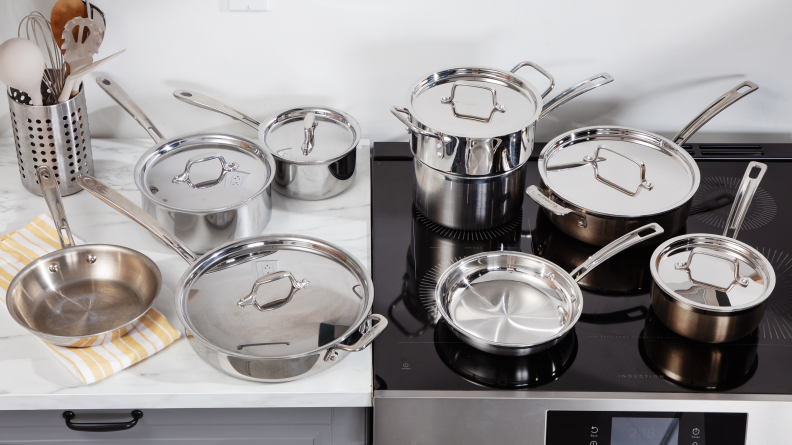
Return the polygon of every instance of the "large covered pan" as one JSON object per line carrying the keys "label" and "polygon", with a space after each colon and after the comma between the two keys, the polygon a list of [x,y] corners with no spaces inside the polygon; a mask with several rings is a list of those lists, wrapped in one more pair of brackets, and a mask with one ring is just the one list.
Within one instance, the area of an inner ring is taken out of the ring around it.
{"label": "large covered pan", "polygon": [[653,254],[650,265],[653,282],[651,294],[652,306],[659,319],[673,331],[684,337],[706,343],[723,343],[743,338],[757,328],[764,315],[768,298],[772,294],[776,281],[774,269],[768,260],[754,248],[736,239],[752,198],[767,168],[765,164],[751,161],[738,190],[723,235],[703,234],[689,234],[675,237],[658,246]]}
{"label": "large covered pan", "polygon": [[87,347],[107,343],[123,335],[153,306],[162,284],[161,272],[152,260],[137,251],[120,246],[91,244],[76,246],[68,224],[55,173],[49,166],[38,166],[37,172],[41,188],[53,218],[62,249],[42,256],[26,265],[10,282],[6,295],[6,303],[10,314],[15,321],[40,339],[55,345],[70,347]]}
{"label": "large covered pan", "polygon": [[365,349],[388,324],[384,317],[370,313],[373,300],[373,286],[365,268],[345,250],[321,240],[297,235],[261,235],[226,243],[199,257],[160,225],[155,219],[121,195],[90,176],[82,175],[77,179],[81,186],[112,207],[136,221],[172,248],[190,264],[180,279],[175,292],[177,313],[186,330],[190,344],[201,358],[222,372],[234,377],[261,382],[283,382],[307,377],[329,368],[350,354]]}
{"label": "large covered pan", "polygon": [[270,220],[272,211],[271,186],[275,172],[275,165],[272,155],[253,141],[239,136],[227,134],[196,134],[166,139],[125,91],[111,79],[98,77],[97,84],[142,126],[154,140],[155,145],[143,154],[136,164],[134,174],[135,183],[141,194],[143,209],[176,236],[193,251],[203,253],[230,241],[261,234]]}
{"label": "large covered pan", "polygon": [[[415,160],[414,202],[419,211],[429,219],[446,227],[461,230],[482,230],[499,226],[513,218],[521,209],[525,179],[525,165],[532,152],[536,122],[558,107],[577,96],[614,80],[608,73],[598,74],[573,86],[545,104],[542,100],[554,86],[553,77],[533,62],[522,62],[510,71],[481,67],[468,67],[444,69],[422,77],[407,94],[407,108],[391,107],[391,113],[406,126],[410,135],[410,144]],[[533,67],[549,79],[551,84],[542,94],[535,86],[513,73],[525,66]]]}
{"label": "large covered pan", "polygon": [[577,282],[599,264],[628,247],[663,233],[663,228],[653,223],[629,233],[603,248],[570,273],[544,258],[520,252],[488,252],[470,256],[459,261],[446,270],[438,280],[434,295],[438,313],[462,341],[482,351],[498,355],[521,356],[545,350],[558,343],[571,331],[582,314],[583,296]]}
{"label": "large covered pan", "polygon": [[540,154],[538,163],[542,185],[528,187],[527,194],[542,207],[554,225],[572,237],[590,244],[602,246],[636,228],[652,222],[660,223],[668,236],[673,236],[684,225],[690,210],[692,199],[699,186],[700,172],[693,158],[682,148],[682,144],[707,122],[724,109],[758,89],[754,83],[746,81],[724,94],[704,110],[671,140],[646,131],[617,126],[599,126],[576,129],[556,137],[545,146]]}

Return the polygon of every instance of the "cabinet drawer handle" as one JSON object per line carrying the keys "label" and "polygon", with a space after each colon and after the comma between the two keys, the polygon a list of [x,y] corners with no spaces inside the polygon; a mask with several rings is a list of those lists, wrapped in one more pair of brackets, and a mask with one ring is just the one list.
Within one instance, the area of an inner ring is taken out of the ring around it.
{"label": "cabinet drawer handle", "polygon": [[133,410],[131,413],[132,419],[128,422],[89,423],[75,423],[71,422],[76,416],[74,412],[70,411],[63,412],[63,416],[67,427],[72,430],[87,432],[108,432],[128,430],[134,427],[143,416],[142,410]]}

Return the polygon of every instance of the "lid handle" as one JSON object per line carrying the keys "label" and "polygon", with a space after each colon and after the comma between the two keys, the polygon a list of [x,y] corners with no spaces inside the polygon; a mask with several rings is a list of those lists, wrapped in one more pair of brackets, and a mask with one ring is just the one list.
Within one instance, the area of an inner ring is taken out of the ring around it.
{"label": "lid handle", "polygon": [[96,77],[97,84],[116,102],[143,127],[156,144],[160,144],[164,137],[142,110],[123,89],[112,80],[105,77]]}
{"label": "lid handle", "polygon": [[[730,236],[736,240],[739,231],[747,214],[750,204],[757,189],[767,169],[767,165],[756,161],[750,162],[746,171],[740,184],[724,229],[723,236]],[[733,230],[733,234],[729,235],[730,230]]]}
{"label": "lid handle", "polygon": [[526,194],[538,204],[545,209],[558,216],[563,216],[572,213],[578,216],[578,226],[582,228],[587,228],[587,222],[584,214],[565,207],[551,200],[534,185],[530,185],[526,190]]}
{"label": "lid handle", "polygon": [[[310,283],[306,278],[298,282],[291,272],[287,271],[280,271],[268,274],[261,277],[256,280],[251,291],[248,295],[237,302],[238,307],[243,307],[251,305],[260,311],[268,311],[277,309],[285,305],[291,301],[296,292],[306,287]],[[284,298],[261,305],[257,302],[256,295],[259,287],[265,284],[279,280],[284,278],[288,278],[292,286],[288,295]]]}
{"label": "lid handle", "polygon": [[532,67],[550,81],[550,85],[541,95],[542,99],[546,96],[551,92],[555,85],[555,80],[553,76],[545,70],[538,65],[532,62],[528,61],[519,62],[515,67],[510,70],[512,73],[516,73],[520,69],[526,66]]}
{"label": "lid handle", "polygon": [[[197,189],[203,189],[215,186],[223,182],[227,173],[238,170],[239,164],[235,162],[227,163],[223,156],[215,153],[210,153],[208,154],[198,155],[189,159],[186,165],[183,173],[175,176],[172,180],[173,184],[186,183],[190,188]],[[210,161],[210,160],[219,159],[221,166],[221,172],[219,177],[215,180],[206,181],[196,184],[193,183],[190,178],[190,170],[194,164]]]}
{"label": "lid handle", "polygon": [[[649,190],[653,190],[653,184],[646,180],[646,165],[641,161],[617,152],[608,148],[604,144],[598,146],[593,156],[585,156],[582,162],[591,164],[593,168],[595,177],[597,180],[619,191],[632,197],[636,196],[642,188]],[[635,191],[631,191],[622,187],[600,175],[598,168],[598,162],[607,160],[599,155],[601,151],[607,151],[628,160],[639,167],[640,177],[640,182]]]}
{"label": "lid handle", "polygon": [[[736,284],[747,288],[750,279],[740,276],[739,271],[739,259],[730,257],[707,251],[692,251],[686,262],[679,262],[675,263],[675,269],[687,272],[689,280],[694,283],[707,286],[723,292],[727,292]],[[733,267],[733,279],[727,286],[722,287],[717,284],[704,281],[696,280],[693,276],[691,269],[693,261],[695,255],[707,256],[726,261]],[[713,302],[707,301],[707,304],[719,306],[717,300]]]}
{"label": "lid handle", "polygon": [[[42,165],[38,167],[36,171],[43,195],[52,216],[62,249],[74,246],[74,240],[67,220],[58,182],[53,172],[49,166]],[[65,241],[68,240],[68,245]]]}
{"label": "lid handle", "polygon": [[376,314],[370,314],[361,324],[359,328],[362,335],[353,345],[345,345],[340,343],[334,346],[327,351],[324,357],[325,361],[330,362],[335,361],[338,355],[338,351],[353,352],[358,352],[363,350],[367,347],[374,341],[376,337],[380,335],[388,325],[388,320],[383,316]]}
{"label": "lid handle", "polygon": [[304,124],[304,133],[305,139],[301,147],[302,152],[305,157],[310,154],[313,149],[314,145],[314,140],[315,130],[318,125],[315,113],[310,112],[305,115],[303,122]]}
{"label": "lid handle", "polygon": [[680,145],[685,142],[704,125],[719,113],[733,104],[759,88],[755,83],[749,81],[745,81],[727,92],[717,99],[707,107],[689,123],[672,139],[674,143]]}
{"label": "lid handle", "polygon": [[656,223],[651,223],[630,232],[610,243],[598,251],[570,273],[570,274],[575,281],[579,281],[600,264],[613,256],[630,247],[645,240],[664,233],[663,227]]}
{"label": "lid handle", "polygon": [[[491,122],[493,115],[497,112],[505,113],[506,107],[497,102],[497,92],[495,89],[488,86],[462,81],[458,81],[453,83],[450,96],[441,97],[441,103],[447,104],[451,105],[454,116],[458,118],[472,120],[487,123]],[[456,105],[454,101],[456,90],[459,86],[484,89],[490,92],[492,97],[492,108],[487,117],[482,117],[464,114],[457,112]]]}

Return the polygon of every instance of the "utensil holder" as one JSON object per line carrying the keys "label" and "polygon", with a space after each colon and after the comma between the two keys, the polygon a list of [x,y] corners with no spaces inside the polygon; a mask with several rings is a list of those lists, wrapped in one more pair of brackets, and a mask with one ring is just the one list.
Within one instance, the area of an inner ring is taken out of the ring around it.
{"label": "utensil holder", "polygon": [[59,183],[61,195],[66,196],[82,190],[77,181],[77,176],[82,173],[94,175],[90,133],[88,123],[88,113],[84,91],[82,87],[77,95],[66,102],[48,106],[33,106],[18,102],[16,97],[8,96],[14,139],[21,181],[27,190],[34,194],[42,196],[35,169],[40,165],[47,165],[52,168]]}

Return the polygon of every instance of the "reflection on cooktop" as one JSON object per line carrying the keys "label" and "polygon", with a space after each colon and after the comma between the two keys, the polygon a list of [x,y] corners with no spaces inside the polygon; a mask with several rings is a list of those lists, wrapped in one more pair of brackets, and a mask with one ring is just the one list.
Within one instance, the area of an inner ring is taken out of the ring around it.
{"label": "reflection on cooktop", "polygon": [[[714,176],[702,178],[697,192],[694,196],[690,213],[697,219],[720,230],[724,228],[735,196],[743,176]],[[777,213],[776,201],[770,193],[763,187],[758,187],[742,226],[741,230],[754,230],[769,224],[775,217]]]}
{"label": "reflection on cooktop", "polygon": [[755,334],[763,339],[772,340],[792,340],[792,255],[775,249],[755,246],[769,261],[773,267],[776,275],[776,285],[772,297],[768,302],[764,317]]}

